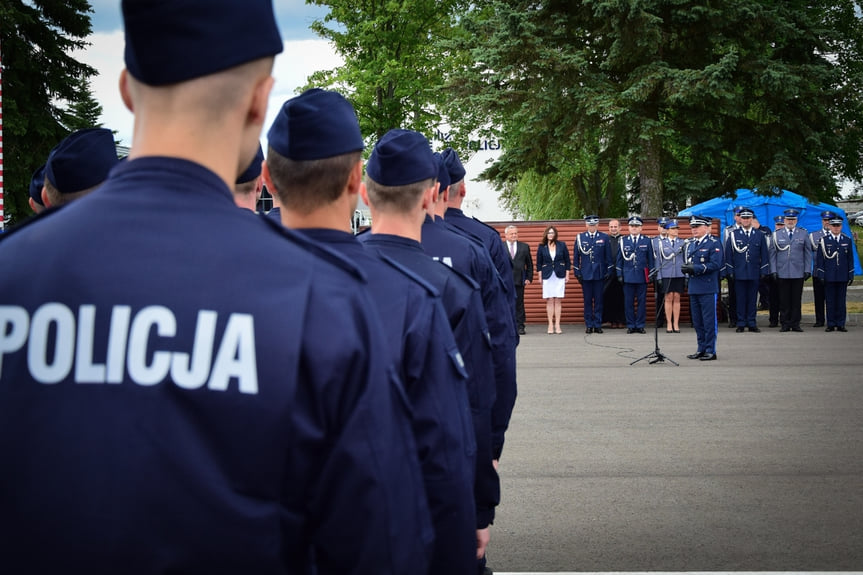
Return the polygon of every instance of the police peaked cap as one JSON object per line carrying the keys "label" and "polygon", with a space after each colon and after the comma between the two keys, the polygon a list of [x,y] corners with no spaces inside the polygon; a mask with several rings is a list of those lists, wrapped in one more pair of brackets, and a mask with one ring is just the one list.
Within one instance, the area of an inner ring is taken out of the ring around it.
{"label": "police peaked cap", "polygon": [[589,216],[585,216],[585,221],[587,225],[597,225],[599,222],[599,217],[595,215],[587,215]]}
{"label": "police peaked cap", "polygon": [[774,223],[783,223],[784,221],[784,216],[782,215],[777,215],[772,219],[774,219]]}
{"label": "police peaked cap", "polygon": [[449,174],[442,154],[435,152],[434,155],[438,168],[438,174],[437,179],[440,184],[439,192],[442,193],[449,187],[451,183]]}
{"label": "police peaked cap", "polygon": [[46,165],[42,164],[32,175],[29,187],[29,196],[38,204],[44,207],[41,194],[44,184]]}
{"label": "police peaked cap", "polygon": [[663,226],[667,223],[668,219],[667,217],[659,217],[657,220],[657,225],[661,227],[665,227]]}
{"label": "police peaked cap", "polygon": [[677,228],[679,227],[677,221],[673,219],[669,219],[665,224],[664,227],[667,229]]}
{"label": "police peaked cap", "polygon": [[257,151],[250,164],[243,173],[239,175],[235,183],[236,184],[242,184],[253,181],[260,176],[262,169],[262,163],[264,159],[263,151],[259,142]]}
{"label": "police peaked cap", "polygon": [[829,210],[824,210],[826,211],[821,212],[821,219],[824,220],[830,220],[838,216],[834,212]]}
{"label": "police peaked cap", "polygon": [[364,144],[355,110],[348,100],[337,92],[312,88],[285,102],[276,117],[267,134],[269,147],[283,157],[298,161],[307,161],[333,157],[364,150]]}
{"label": "police peaked cap", "polygon": [[837,215],[835,213],[831,219],[830,217],[829,224],[834,225],[842,225],[843,223],[843,219]]}
{"label": "police peaked cap", "polygon": [[754,217],[754,211],[750,208],[746,207],[742,207],[744,208],[741,208],[739,213],[740,217],[750,217],[750,218]]}
{"label": "police peaked cap", "polygon": [[272,0],[163,0],[122,0],[122,8],[125,30],[125,64],[132,76],[147,85],[158,86],[173,84],[208,75],[283,52],[283,45],[273,11]]}
{"label": "police peaked cap", "polygon": [[696,215],[692,215],[689,220],[689,226],[709,226],[712,220],[704,216]]}
{"label": "police peaked cap", "polygon": [[112,132],[104,128],[89,128],[74,132],[58,144],[51,152],[46,163],[45,177],[61,194],[74,193],[86,190],[100,184],[106,180],[111,169],[119,162]]}
{"label": "police peaked cap", "polygon": [[639,226],[643,225],[643,220],[638,216],[631,216],[628,221],[628,225],[632,226],[633,225]]}
{"label": "police peaked cap", "polygon": [[797,219],[798,215],[799,215],[799,211],[795,209],[788,209],[783,212],[784,218],[790,218]]}
{"label": "police peaked cap", "polygon": [[450,177],[450,183],[457,183],[463,180],[466,174],[466,171],[455,150],[451,148],[448,148],[441,152]]}

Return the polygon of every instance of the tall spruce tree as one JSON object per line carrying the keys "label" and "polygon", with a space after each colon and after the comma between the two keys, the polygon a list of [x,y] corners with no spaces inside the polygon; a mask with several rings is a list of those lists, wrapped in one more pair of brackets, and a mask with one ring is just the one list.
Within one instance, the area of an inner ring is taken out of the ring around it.
{"label": "tall spruce tree", "polygon": [[859,2],[849,0],[812,2],[647,0],[521,1],[477,0],[461,20],[462,33],[451,49],[468,53],[450,82],[451,105],[442,110],[461,131],[477,125],[491,126],[504,143],[504,155],[485,175],[499,184],[519,182],[524,174],[576,174],[567,178],[584,211],[600,211],[630,194],[633,207],[649,217],[678,208],[686,202],[728,193],[739,187],[756,187],[766,194],[788,188],[815,199],[831,199],[836,193],[836,178],[861,179],[861,99],[859,92],[863,51]]}
{"label": "tall spruce tree", "polygon": [[4,209],[14,222],[30,214],[27,200],[29,183],[33,171],[44,162],[51,149],[71,131],[69,120],[77,115],[68,107],[92,97],[87,79],[96,73],[93,68],[77,61],[68,54],[87,45],[85,39],[91,33],[90,4],[85,0],[0,0],[0,47],[2,54],[4,153]]}

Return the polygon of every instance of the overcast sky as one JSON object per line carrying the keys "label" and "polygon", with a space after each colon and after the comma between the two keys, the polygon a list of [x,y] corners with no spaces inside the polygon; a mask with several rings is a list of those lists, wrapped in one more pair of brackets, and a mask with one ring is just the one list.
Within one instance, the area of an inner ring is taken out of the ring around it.
{"label": "overcast sky", "polygon": [[[264,128],[264,133],[283,102],[294,95],[297,88],[304,84],[308,76],[315,71],[334,68],[341,62],[328,43],[318,38],[309,28],[312,21],[325,15],[327,9],[306,5],[305,0],[279,0],[275,2],[277,19],[285,46],[285,51],[276,58],[274,72],[276,81],[271,95],[267,121]],[[88,40],[91,44],[87,49],[75,55],[82,61],[94,67],[100,74],[91,79],[91,85],[94,95],[103,107],[102,123],[105,127],[116,131],[121,144],[128,146],[131,142],[133,119],[131,113],[127,111],[119,96],[118,81],[123,65],[124,40],[119,0],[89,0],[94,11],[91,15],[94,34]]]}

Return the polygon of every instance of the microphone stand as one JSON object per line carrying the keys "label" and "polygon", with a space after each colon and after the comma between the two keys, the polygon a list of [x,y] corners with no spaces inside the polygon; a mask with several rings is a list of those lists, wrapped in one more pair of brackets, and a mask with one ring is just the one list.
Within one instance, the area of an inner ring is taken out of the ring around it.
{"label": "microphone stand", "polygon": [[[666,361],[676,366],[680,365],[660,352],[658,337],[658,332],[660,312],[664,310],[664,296],[661,300],[661,305],[656,305],[656,314],[654,330],[655,347],[654,351],[630,363],[631,366],[645,359],[649,359],[649,364],[662,363]],[[670,278],[663,278],[663,294],[667,293],[668,288],[670,284]]]}

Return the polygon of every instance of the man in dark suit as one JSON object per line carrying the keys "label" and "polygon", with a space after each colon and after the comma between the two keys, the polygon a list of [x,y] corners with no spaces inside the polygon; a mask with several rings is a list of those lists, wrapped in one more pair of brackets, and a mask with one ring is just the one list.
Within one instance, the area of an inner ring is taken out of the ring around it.
{"label": "man in dark suit", "polygon": [[525,285],[531,283],[534,272],[533,259],[528,244],[518,241],[518,231],[516,226],[510,225],[505,228],[506,248],[512,262],[513,274],[513,279],[516,295],[516,314],[518,334],[525,335],[525,321],[526,317],[524,303],[524,293]]}

